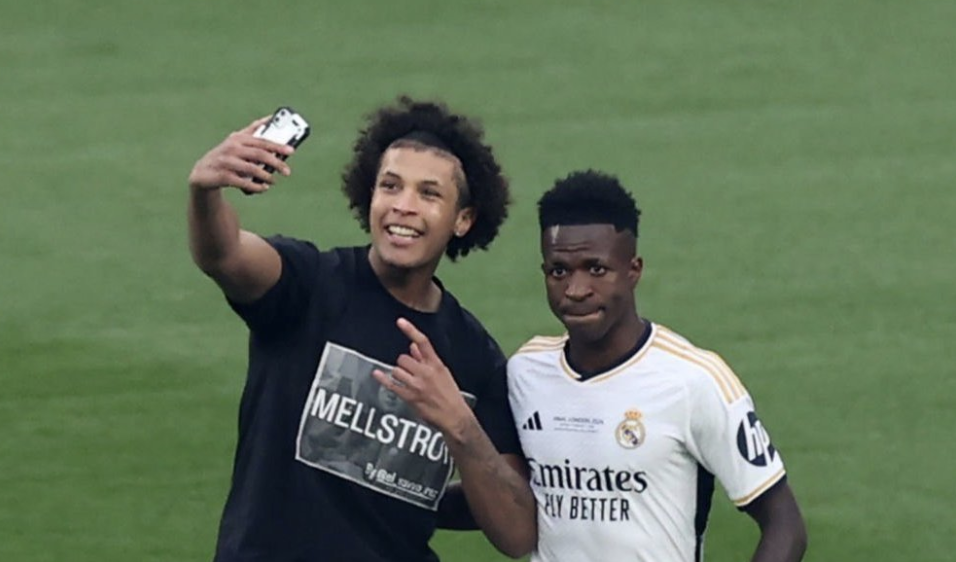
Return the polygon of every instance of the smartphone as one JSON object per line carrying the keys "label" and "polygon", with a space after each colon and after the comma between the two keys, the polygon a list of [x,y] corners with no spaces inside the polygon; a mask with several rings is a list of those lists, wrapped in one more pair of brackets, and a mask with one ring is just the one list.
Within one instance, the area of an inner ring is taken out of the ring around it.
{"label": "smartphone", "polygon": [[[262,125],[254,132],[254,136],[266,139],[279,144],[285,144],[296,148],[309,136],[310,126],[306,119],[299,114],[292,108],[283,106],[277,109],[269,121]],[[271,173],[275,171],[274,167],[266,165],[264,169]],[[277,155],[280,159],[285,160],[286,155]],[[254,182],[261,184],[261,180],[253,178]]]}

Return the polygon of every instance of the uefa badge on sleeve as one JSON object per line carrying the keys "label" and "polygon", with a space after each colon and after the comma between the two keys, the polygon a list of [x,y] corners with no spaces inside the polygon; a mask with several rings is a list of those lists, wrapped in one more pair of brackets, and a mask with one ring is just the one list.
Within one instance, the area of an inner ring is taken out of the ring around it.
{"label": "uefa badge on sleeve", "polygon": [[623,447],[627,449],[634,449],[644,443],[646,434],[645,427],[641,420],[642,416],[641,411],[634,409],[630,409],[625,412],[625,418],[616,428],[615,435],[617,442]]}

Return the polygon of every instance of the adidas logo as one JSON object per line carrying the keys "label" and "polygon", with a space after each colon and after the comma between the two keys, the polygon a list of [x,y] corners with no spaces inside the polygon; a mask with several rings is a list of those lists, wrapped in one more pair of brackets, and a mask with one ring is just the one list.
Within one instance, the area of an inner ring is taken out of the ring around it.
{"label": "adidas logo", "polygon": [[521,427],[521,429],[526,430],[541,430],[543,429],[540,416],[538,411],[535,411],[526,421]]}

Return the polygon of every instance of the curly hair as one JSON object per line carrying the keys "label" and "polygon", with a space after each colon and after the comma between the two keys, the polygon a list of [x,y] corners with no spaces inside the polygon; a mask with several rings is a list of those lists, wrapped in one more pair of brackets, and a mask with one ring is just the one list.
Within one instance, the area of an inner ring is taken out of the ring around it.
{"label": "curly hair", "polygon": [[470,207],[474,209],[475,219],[471,229],[462,237],[452,237],[444,253],[453,261],[475,249],[486,249],[496,237],[508,213],[507,207],[511,202],[508,181],[503,175],[491,147],[483,142],[484,131],[478,122],[460,114],[452,113],[445,104],[435,101],[416,101],[407,96],[400,96],[395,105],[385,106],[370,114],[353,147],[353,157],[342,174],[344,192],[348,199],[350,208],[364,230],[370,232],[369,215],[374,187],[383,154],[399,140],[404,144],[432,147],[452,153],[461,163],[465,178],[455,178],[459,189],[458,208]]}
{"label": "curly hair", "polygon": [[538,200],[539,222],[541,230],[556,225],[611,224],[617,231],[628,230],[637,238],[641,211],[632,195],[624,189],[617,177],[602,172],[590,170],[571,172],[566,178],[556,181],[553,187]]}

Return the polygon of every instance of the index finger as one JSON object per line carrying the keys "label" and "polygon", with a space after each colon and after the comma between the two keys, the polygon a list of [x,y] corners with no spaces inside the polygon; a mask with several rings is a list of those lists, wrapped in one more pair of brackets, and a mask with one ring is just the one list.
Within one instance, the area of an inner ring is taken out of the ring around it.
{"label": "index finger", "polygon": [[268,122],[272,117],[272,115],[268,115],[257,119],[252,122],[247,126],[239,132],[251,134],[255,132],[260,126]]}
{"label": "index finger", "polygon": [[403,318],[399,318],[397,321],[397,326],[413,343],[418,345],[419,349],[423,355],[431,354],[433,349],[427,336],[421,332],[409,321]]}

